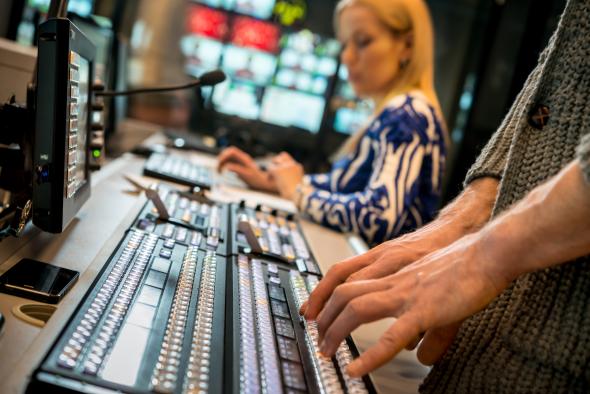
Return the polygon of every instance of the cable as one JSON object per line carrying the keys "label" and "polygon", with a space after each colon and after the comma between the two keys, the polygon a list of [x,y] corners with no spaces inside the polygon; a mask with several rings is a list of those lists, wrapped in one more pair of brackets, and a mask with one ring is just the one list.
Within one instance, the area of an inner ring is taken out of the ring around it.
{"label": "cable", "polygon": [[215,70],[203,74],[197,81],[186,84],[180,85],[149,88],[145,88],[123,91],[96,91],[94,95],[98,96],[109,97],[120,96],[124,96],[147,93],[154,93],[186,89],[202,86],[212,86],[224,81],[226,77],[225,73],[220,70]]}

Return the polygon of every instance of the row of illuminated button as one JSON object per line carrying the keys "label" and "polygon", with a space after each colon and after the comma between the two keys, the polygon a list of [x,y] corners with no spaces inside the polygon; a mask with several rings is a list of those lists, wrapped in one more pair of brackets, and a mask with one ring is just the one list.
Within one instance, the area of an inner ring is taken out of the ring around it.
{"label": "row of illuminated button", "polygon": [[155,246],[158,239],[157,235],[149,234],[142,244],[137,253],[137,257],[118,293],[104,321],[100,327],[94,346],[92,346],[84,364],[84,373],[91,375],[97,374],[111,346],[124,319],[146,269]]}
{"label": "row of illuminated button", "polygon": [[165,333],[157,363],[152,378],[152,385],[155,391],[169,393],[175,390],[179,376],[180,361],[182,356],[182,346],[184,338],[185,327],[187,321],[194,280],[197,267],[197,248],[190,248],[186,253],[183,261],[176,288],[171,309],[169,315]]}
{"label": "row of illuminated button", "polygon": [[[311,322],[303,320],[306,333],[306,342],[311,355],[314,367],[316,380],[318,384],[325,392],[334,393],[343,393],[344,391],[341,384],[335,367],[330,359],[321,355],[318,342],[319,335],[316,322]],[[291,271],[290,274],[291,285],[298,310],[309,296],[303,277],[297,271]]]}
{"label": "row of illuminated button", "polygon": [[215,300],[215,285],[217,268],[216,253],[209,250],[205,256],[203,263],[195,321],[192,336],[191,350],[183,390],[184,393],[206,393],[209,389],[210,363],[211,359],[212,347],[213,320]]}
{"label": "row of illuminated button", "polygon": [[121,254],[90,304],[84,312],[82,318],[72,333],[58,358],[58,365],[67,369],[74,369],[82,352],[103,314],[122,278],[140,245],[146,233],[137,231],[133,231]]}
{"label": "row of illuminated button", "polygon": [[75,194],[78,186],[78,181],[76,176],[77,152],[78,138],[77,134],[78,130],[78,114],[79,110],[78,106],[79,92],[79,73],[80,55],[73,51],[70,51],[69,68],[69,109],[68,130],[69,134],[68,139],[68,144],[67,163],[68,169],[66,179],[66,197],[69,198]]}
{"label": "row of illuminated button", "polygon": [[290,262],[296,258],[309,259],[310,255],[309,251],[301,234],[295,222],[291,221],[286,218],[263,212],[257,211],[255,215],[250,214],[250,222],[254,227],[258,229],[255,233],[264,252],[268,252],[285,257]]}
{"label": "row of illuminated button", "polygon": [[251,269],[252,285],[254,293],[255,318],[256,322],[256,330],[260,354],[259,360],[260,364],[261,384],[264,392],[282,393],[282,384],[279,370],[278,359],[278,353],[275,342],[272,326],[271,316],[269,306],[269,299],[267,294],[266,285],[264,278],[262,265],[259,260],[251,260]]}
{"label": "row of illuminated button", "polygon": [[195,231],[190,231],[183,227],[176,226],[172,224],[166,224],[163,228],[161,236],[165,238],[172,242],[177,241],[175,242],[185,243],[191,246],[199,246],[201,242],[202,238],[202,233]]}
{"label": "row of illuminated button", "polygon": [[[349,393],[363,394],[368,392],[362,379],[356,378],[351,378],[346,371],[346,367],[353,361],[353,357],[349,347],[345,340],[339,346],[336,352],[335,357],[337,361],[346,386]],[[312,292],[319,283],[319,279],[314,276],[307,276],[305,279],[308,291]]]}
{"label": "row of illuminated button", "polygon": [[196,183],[210,184],[213,178],[212,171],[207,167],[191,163],[190,161],[178,157],[162,154],[152,154],[146,163],[145,167],[151,170],[177,177],[188,179]]}
{"label": "row of illuminated button", "polygon": [[242,392],[249,393],[256,393],[261,391],[258,364],[258,352],[256,343],[253,299],[251,291],[251,286],[249,262],[248,256],[243,255],[238,255],[238,285],[239,307],[240,358],[240,387]]}
{"label": "row of illuminated button", "polygon": [[[362,379],[350,377],[346,371],[346,367],[352,362],[353,356],[347,343],[344,340],[339,346],[336,352],[335,357],[348,393],[361,394],[369,393]],[[303,276],[293,271],[291,275],[291,280],[294,291],[296,302],[299,308],[309,297],[309,293],[316,287],[319,282],[318,278],[314,276],[307,276],[304,281]],[[317,364],[320,376],[327,375],[328,379],[328,383],[335,384],[333,372],[331,367],[326,365],[321,365],[328,360],[319,355],[317,324],[314,322],[305,322],[309,346],[316,351],[318,363]]]}

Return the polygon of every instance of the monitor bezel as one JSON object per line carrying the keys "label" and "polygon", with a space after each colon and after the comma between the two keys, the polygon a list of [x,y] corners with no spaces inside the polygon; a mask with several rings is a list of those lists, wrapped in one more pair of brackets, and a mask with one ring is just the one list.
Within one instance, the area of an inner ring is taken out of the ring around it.
{"label": "monitor bezel", "polygon": [[89,62],[88,114],[86,128],[86,154],[89,155],[88,145],[91,139],[92,82],[94,78],[94,61],[96,49],[83,33],[69,20],[64,18],[54,18],[46,21],[39,27],[37,82],[36,121],[33,160],[33,168],[35,172],[33,183],[33,223],[46,232],[61,233],[72,220],[85,202],[90,198],[91,184],[88,155],[85,166],[85,183],[68,199],[65,181],[68,169],[67,160],[68,129],[67,125],[69,77],[69,58],[70,50],[75,51]]}

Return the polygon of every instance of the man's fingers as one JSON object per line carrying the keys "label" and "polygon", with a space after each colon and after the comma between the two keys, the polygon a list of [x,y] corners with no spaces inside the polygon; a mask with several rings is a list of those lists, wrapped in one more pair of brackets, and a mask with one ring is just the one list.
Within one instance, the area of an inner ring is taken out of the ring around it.
{"label": "man's fingers", "polygon": [[320,340],[323,339],[325,331],[337,317],[351,300],[369,293],[386,290],[388,287],[387,282],[370,280],[371,281],[351,282],[342,284],[337,286],[323,308],[321,313],[317,317],[318,330]]}
{"label": "man's fingers", "polygon": [[326,329],[324,337],[320,345],[320,351],[327,356],[332,356],[335,352],[342,341],[355,329],[362,324],[374,321],[385,317],[394,316],[394,312],[398,310],[400,305],[400,300],[392,299],[391,292],[387,291],[380,291],[367,294],[356,298],[350,301],[341,312]]}
{"label": "man's fingers", "polygon": [[312,290],[304,316],[307,320],[311,320],[315,319],[334,290],[338,285],[342,283],[354,272],[364,267],[372,262],[372,255],[370,251],[365,254],[348,259],[334,265],[330,268],[324,277],[313,291]]}
{"label": "man's fingers", "polygon": [[427,331],[417,351],[417,357],[420,362],[425,365],[432,365],[440,359],[454,340],[462,322],[458,322],[450,325],[432,329]]}
{"label": "man's fingers", "polygon": [[419,335],[407,345],[406,345],[405,349],[411,351],[415,349],[423,338],[423,335]]}
{"label": "man's fingers", "polygon": [[386,363],[394,357],[418,335],[419,331],[419,321],[415,315],[408,313],[400,317],[383,335],[376,344],[365,351],[347,367],[348,374],[352,377],[360,377],[365,375]]}
{"label": "man's fingers", "polygon": [[308,301],[304,301],[299,310],[299,315],[304,315],[307,309],[308,305]]}

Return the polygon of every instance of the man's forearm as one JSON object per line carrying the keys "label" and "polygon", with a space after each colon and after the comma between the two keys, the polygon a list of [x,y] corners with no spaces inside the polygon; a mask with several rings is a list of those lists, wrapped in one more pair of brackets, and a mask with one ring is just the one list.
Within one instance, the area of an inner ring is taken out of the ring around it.
{"label": "man's forearm", "polygon": [[490,259],[485,259],[496,265],[497,273],[511,281],[519,275],[563,263],[590,253],[590,187],[583,178],[578,160],[576,160],[547,182],[534,189],[522,200],[488,225],[481,232],[481,244]]}
{"label": "man's forearm", "polygon": [[489,221],[495,201],[498,189],[499,181],[494,178],[482,178],[472,182],[456,199],[445,207],[434,221],[415,232],[405,235],[397,240],[405,243],[412,244],[423,250],[421,254],[425,255],[432,251],[446,246],[467,234],[478,231]]}

